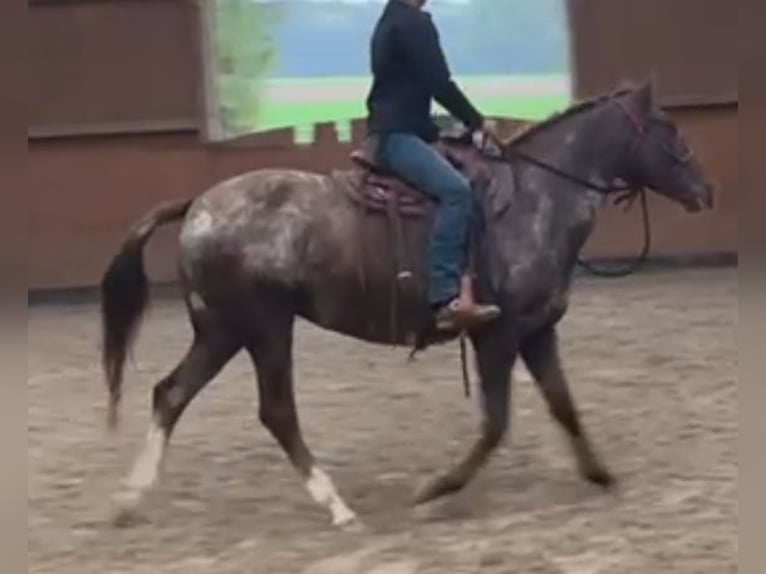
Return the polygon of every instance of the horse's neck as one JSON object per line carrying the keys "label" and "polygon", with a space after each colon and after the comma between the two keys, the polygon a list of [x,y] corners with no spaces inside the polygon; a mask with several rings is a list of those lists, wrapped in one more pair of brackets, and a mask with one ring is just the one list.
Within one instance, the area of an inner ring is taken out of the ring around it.
{"label": "horse's neck", "polygon": [[[560,254],[562,263],[573,264],[574,257],[587,239],[595,225],[598,209],[604,199],[602,194],[539,167],[530,165],[521,160],[516,163],[517,176],[514,192],[517,209],[510,209],[508,225],[524,231],[531,236],[511,241],[527,243],[524,247],[526,251],[539,249]],[[600,186],[608,184],[614,177],[623,159],[624,142],[614,124],[614,117],[601,107],[560,120],[548,129],[541,129],[512,144],[528,155],[552,165],[577,178]]]}
{"label": "horse's neck", "polygon": [[624,131],[615,122],[615,110],[604,103],[552,122],[549,127],[542,125],[527,136],[520,138],[514,145],[521,151],[533,156],[546,158],[548,162],[570,174],[598,185],[606,185],[618,176],[625,158],[624,153],[627,148],[628,138]]}

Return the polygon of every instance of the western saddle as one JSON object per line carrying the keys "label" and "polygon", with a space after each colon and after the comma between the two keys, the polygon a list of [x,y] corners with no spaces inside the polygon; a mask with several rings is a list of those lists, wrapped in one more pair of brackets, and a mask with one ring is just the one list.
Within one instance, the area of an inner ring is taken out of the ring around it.
{"label": "western saddle", "polygon": [[[436,206],[436,201],[375,161],[372,144],[368,142],[351,152],[350,159],[354,167],[344,186],[351,198],[361,209],[362,222],[368,214],[383,214],[388,225],[388,236],[393,255],[394,265],[392,280],[391,331],[393,340],[398,330],[398,320],[400,297],[414,294],[416,283],[411,264],[411,255],[402,218],[425,218]],[[434,144],[435,149],[460,170],[476,162],[476,149],[461,139],[448,137]],[[361,281],[365,285],[364,270],[360,269]],[[364,229],[361,240],[364,245]]]}
{"label": "western saddle", "polygon": [[393,210],[403,215],[419,217],[424,216],[430,206],[434,204],[434,200],[376,162],[368,147],[363,147],[352,151],[350,158],[352,162],[362,173],[362,179],[354,190],[355,198],[367,208],[373,211],[384,211],[389,212]]}

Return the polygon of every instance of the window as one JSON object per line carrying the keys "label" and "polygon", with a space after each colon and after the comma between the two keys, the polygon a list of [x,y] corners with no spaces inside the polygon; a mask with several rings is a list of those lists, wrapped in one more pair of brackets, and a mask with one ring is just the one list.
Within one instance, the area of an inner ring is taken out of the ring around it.
{"label": "window", "polygon": [[[213,0],[207,16],[210,80],[213,90],[208,103],[213,106],[210,132],[221,138],[293,126],[300,141],[312,137],[314,123],[336,122],[342,138],[350,135],[350,120],[366,116],[365,99],[369,82],[368,43],[374,25],[386,0]],[[565,0],[430,0],[427,6],[438,26],[453,74],[482,111],[489,115],[537,120],[569,104],[568,33]]]}

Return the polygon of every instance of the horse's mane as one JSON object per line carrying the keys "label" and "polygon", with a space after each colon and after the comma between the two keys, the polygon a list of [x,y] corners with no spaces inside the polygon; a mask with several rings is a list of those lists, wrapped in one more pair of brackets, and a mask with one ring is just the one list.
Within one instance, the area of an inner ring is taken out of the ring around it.
{"label": "horse's mane", "polygon": [[615,90],[597,95],[593,97],[581,100],[573,104],[563,111],[555,113],[540,122],[528,124],[503,142],[504,146],[516,145],[537,133],[547,129],[574,115],[590,110],[606,101],[629,94],[638,88],[632,84],[625,84]]}

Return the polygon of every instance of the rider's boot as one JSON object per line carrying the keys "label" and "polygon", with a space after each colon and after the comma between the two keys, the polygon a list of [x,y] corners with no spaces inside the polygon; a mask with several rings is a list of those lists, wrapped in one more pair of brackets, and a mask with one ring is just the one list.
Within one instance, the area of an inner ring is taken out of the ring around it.
{"label": "rider's boot", "polygon": [[461,331],[472,328],[496,319],[502,313],[497,305],[477,303],[474,296],[473,283],[471,276],[467,274],[461,278],[459,295],[451,301],[435,311],[435,321],[437,330],[446,331]]}

